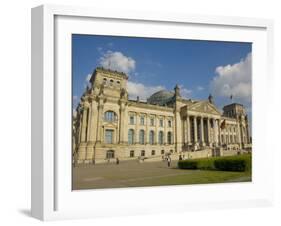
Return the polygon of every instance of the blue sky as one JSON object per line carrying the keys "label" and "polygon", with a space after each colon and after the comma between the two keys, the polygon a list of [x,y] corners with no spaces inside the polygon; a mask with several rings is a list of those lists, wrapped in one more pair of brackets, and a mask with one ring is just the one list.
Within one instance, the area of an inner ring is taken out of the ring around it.
{"label": "blue sky", "polygon": [[98,66],[102,66],[116,70],[120,70],[128,74],[129,78],[128,88],[129,90],[129,97],[133,99],[140,95],[140,99],[145,99],[151,94],[161,89],[165,89],[172,90],[177,83],[181,88],[182,96],[194,99],[207,99],[208,95],[212,93],[216,105],[220,108],[226,104],[231,103],[230,95],[234,96],[232,101],[244,104],[249,112],[251,112],[251,43],[224,42],[189,40],[160,39],[87,35],[72,35],[73,79],[73,102],[76,106],[84,90],[91,73]]}

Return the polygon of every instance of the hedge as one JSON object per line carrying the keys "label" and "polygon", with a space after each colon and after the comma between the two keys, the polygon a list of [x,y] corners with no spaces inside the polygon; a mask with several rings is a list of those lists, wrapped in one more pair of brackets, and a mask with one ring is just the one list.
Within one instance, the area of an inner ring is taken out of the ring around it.
{"label": "hedge", "polygon": [[247,171],[251,170],[251,158],[241,157],[239,156],[238,158],[234,158],[220,159],[216,159],[214,162],[215,167],[217,170],[230,171]]}
{"label": "hedge", "polygon": [[251,169],[251,155],[240,155],[238,156],[217,157],[211,158],[197,159],[183,160],[179,161],[178,164],[178,168],[183,169],[193,169],[212,170],[233,171],[250,171]]}

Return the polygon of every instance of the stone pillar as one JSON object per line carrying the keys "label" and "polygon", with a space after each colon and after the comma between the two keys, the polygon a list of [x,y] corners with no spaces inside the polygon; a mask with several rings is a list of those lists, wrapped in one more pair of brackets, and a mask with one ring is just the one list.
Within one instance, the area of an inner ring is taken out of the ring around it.
{"label": "stone pillar", "polygon": [[119,143],[124,143],[124,138],[125,132],[124,127],[125,129],[125,123],[129,123],[125,121],[125,104],[122,102],[121,101],[120,110],[119,126]]}
{"label": "stone pillar", "polygon": [[207,137],[209,146],[211,146],[211,140],[210,137],[211,139],[210,134],[210,128],[211,130],[210,125],[210,118],[207,118]]}
{"label": "stone pillar", "polygon": [[89,107],[88,110],[87,126],[86,130],[87,128],[87,135],[86,140],[89,141],[90,139],[90,133],[91,129],[90,124],[91,126],[91,122],[92,116],[91,118],[92,114],[91,115],[92,112],[91,107]]}
{"label": "stone pillar", "polygon": [[194,144],[197,144],[197,120],[196,116],[193,117],[194,129]]}
{"label": "stone pillar", "polygon": [[200,130],[201,134],[200,135],[201,145],[204,146],[205,146],[204,131],[204,123],[203,118],[201,115],[200,122]]}
{"label": "stone pillar", "polygon": [[219,119],[217,120],[218,126],[218,143],[221,147],[222,144],[221,137],[221,130],[220,126],[221,124],[221,120]]}
{"label": "stone pillar", "polygon": [[186,119],[183,119],[182,124],[182,135],[183,133],[182,140],[183,144],[186,145],[186,139],[187,141],[186,136],[187,136],[186,129]]}
{"label": "stone pillar", "polygon": [[101,143],[102,137],[101,138],[102,134],[102,129],[103,115],[103,111],[104,107],[103,104],[103,100],[100,100],[98,108],[98,116],[97,131],[97,139],[96,139],[98,143]]}
{"label": "stone pillar", "polygon": [[191,140],[190,133],[190,119],[188,115],[186,121],[186,125],[187,139],[187,144],[189,145]]}
{"label": "stone pillar", "polygon": [[149,142],[149,132],[150,132],[148,127],[150,119],[149,121],[149,114],[146,114],[146,122],[145,120],[146,124],[145,139],[145,144],[148,144]]}
{"label": "stone pillar", "polygon": [[83,109],[82,124],[81,130],[82,128],[81,135],[81,142],[86,142],[86,138],[87,140],[86,136],[87,122],[87,118],[88,108],[84,107]]}
{"label": "stone pillar", "polygon": [[139,114],[137,111],[136,115],[135,128],[134,136],[133,140],[135,144],[139,143]]}
{"label": "stone pillar", "polygon": [[237,120],[237,132],[236,130],[237,137],[237,141],[239,145],[240,150],[242,147],[241,134],[240,123],[238,119]]}
{"label": "stone pillar", "polygon": [[156,115],[155,118],[154,122],[155,128],[155,133],[154,140],[154,144],[158,144],[158,118]]}
{"label": "stone pillar", "polygon": [[164,129],[163,140],[163,144],[166,144],[167,140],[166,135],[167,137],[167,120],[166,116],[163,117]]}
{"label": "stone pillar", "polygon": [[217,119],[213,119],[214,124],[213,122],[214,128],[214,137],[215,145],[218,146],[219,140],[218,133],[219,135],[218,130],[218,123]]}
{"label": "stone pillar", "polygon": [[87,131],[87,144],[86,159],[86,163],[92,163],[93,159],[94,145],[94,143],[92,139],[92,135],[91,134],[93,133],[92,128],[93,114],[94,110],[92,108],[92,104],[88,109],[88,114]]}

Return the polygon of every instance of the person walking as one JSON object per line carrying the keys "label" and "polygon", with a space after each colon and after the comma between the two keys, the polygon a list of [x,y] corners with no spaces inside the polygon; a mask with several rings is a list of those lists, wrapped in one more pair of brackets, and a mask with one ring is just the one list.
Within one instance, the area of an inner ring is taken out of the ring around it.
{"label": "person walking", "polygon": [[171,158],[169,157],[167,157],[167,162],[169,168],[171,164]]}
{"label": "person walking", "polygon": [[119,158],[116,158],[116,164],[119,165]]}

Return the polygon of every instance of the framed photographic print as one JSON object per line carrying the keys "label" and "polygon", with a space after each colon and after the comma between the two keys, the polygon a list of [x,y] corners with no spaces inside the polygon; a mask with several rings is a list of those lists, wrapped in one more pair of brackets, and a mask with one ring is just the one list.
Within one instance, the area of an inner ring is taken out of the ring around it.
{"label": "framed photographic print", "polygon": [[106,11],[73,7],[45,5],[32,9],[32,216],[44,220],[168,212],[201,209],[268,205],[272,203],[272,179],[268,176],[272,170],[272,151],[268,148],[266,120],[268,113],[264,103],[269,104],[272,71],[272,21],[260,19],[183,15],[167,13]]}

